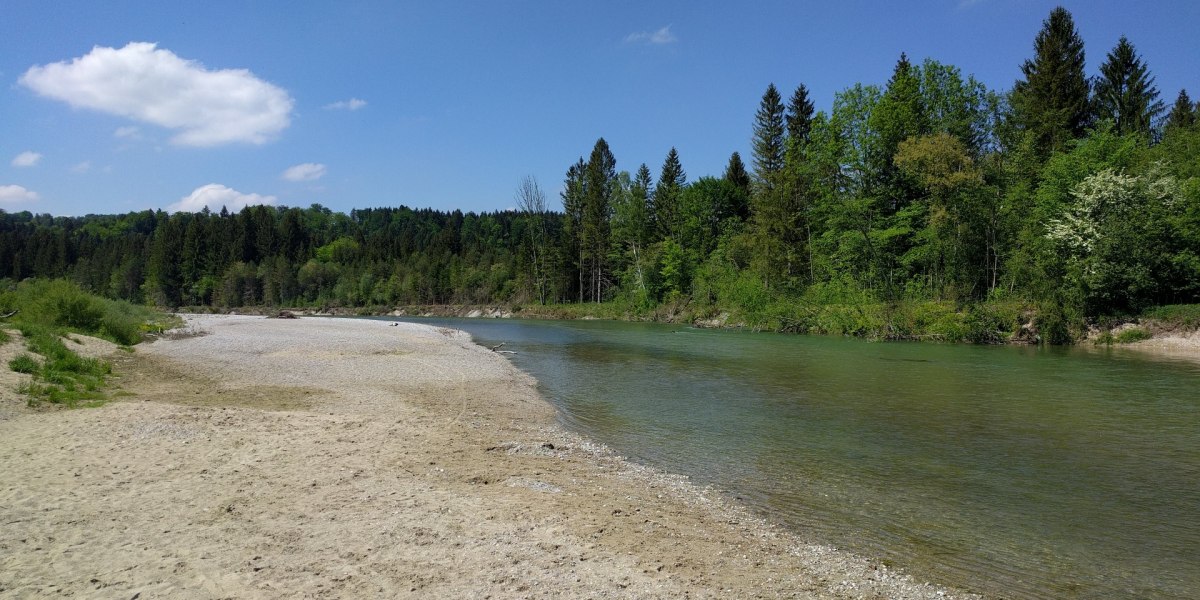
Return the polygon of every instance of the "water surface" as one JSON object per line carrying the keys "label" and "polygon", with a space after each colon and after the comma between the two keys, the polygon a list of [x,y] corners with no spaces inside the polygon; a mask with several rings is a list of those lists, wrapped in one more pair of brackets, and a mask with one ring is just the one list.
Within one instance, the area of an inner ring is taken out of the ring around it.
{"label": "water surface", "polygon": [[884,559],[919,578],[1010,598],[1191,598],[1200,593],[1200,365],[1121,352],[1065,348],[989,347],[919,343],[874,343],[858,340],[713,331],[663,325],[583,321],[558,322],[460,319],[409,319],[466,330],[486,346],[505,342],[516,365],[535,376],[565,425],[605,443],[628,457],[721,489],[808,538]]}

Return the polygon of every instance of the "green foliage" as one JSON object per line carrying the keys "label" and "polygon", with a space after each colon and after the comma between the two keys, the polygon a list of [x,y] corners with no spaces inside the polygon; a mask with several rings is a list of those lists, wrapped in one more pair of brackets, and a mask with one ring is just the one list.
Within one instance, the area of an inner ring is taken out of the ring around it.
{"label": "green foliage", "polygon": [[1039,156],[1046,157],[1053,152],[1065,150],[1071,141],[1082,137],[1092,118],[1088,79],[1084,72],[1085,60],[1083,41],[1076,29],[1071,15],[1065,8],[1057,7],[1052,11],[1034,40],[1034,58],[1025,61],[1021,68],[1024,78],[1016,82],[1010,97],[1017,125],[1031,135]]}
{"label": "green foliage", "polygon": [[785,111],[782,98],[772,82],[764,93],[754,122],[752,142],[754,175],[756,183],[765,187],[772,185],[775,175],[782,170],[785,151]]}
{"label": "green foliage", "polygon": [[125,302],[104,299],[85,292],[76,284],[67,280],[38,280],[24,281],[9,291],[0,293],[0,312],[18,311],[11,323],[21,328],[33,326],[65,332],[70,331],[103,338],[121,344],[135,344],[141,340],[143,333],[163,321],[163,315]]}
{"label": "green foliage", "polygon": [[1146,310],[1141,313],[1142,319],[1151,319],[1168,328],[1178,328],[1193,329],[1200,328],[1200,304],[1187,304],[1185,305],[1163,305]]}
{"label": "green foliage", "polygon": [[1153,85],[1154,79],[1128,39],[1122,35],[1117,45],[1108,55],[1105,63],[1100,66],[1101,75],[1095,86],[1095,99],[1098,118],[1112,120],[1116,134],[1134,134],[1149,140],[1156,119],[1166,110],[1157,90]]}
{"label": "green foliage", "polygon": [[1122,344],[1133,343],[1149,339],[1154,336],[1149,331],[1139,328],[1129,328],[1121,331],[1114,337],[1113,341],[1118,344]]}
{"label": "green foliage", "polygon": [[28,396],[30,405],[35,405],[43,401],[74,406],[81,401],[98,401],[104,398],[102,391],[106,378],[111,372],[111,364],[98,359],[81,357],[63,344],[62,339],[52,328],[24,322],[20,327],[30,351],[43,357],[41,365],[30,355],[22,355],[10,362],[10,368],[33,375],[35,382],[24,385],[20,391]]}
{"label": "green foliage", "polygon": [[[1042,342],[1068,343],[1104,314],[1133,314],[1157,305],[1200,302],[1200,136],[1195,105],[1182,90],[1161,133],[1146,130],[1159,110],[1150,72],[1125,39],[1118,43],[1102,70],[1094,104],[1084,70],[1083,43],[1069,12],[1058,7],[1046,19],[1013,90],[990,90],[952,65],[900,56],[886,84],[854,83],[835,95],[830,112],[816,112],[807,88],[799,85],[787,106],[772,84],[763,95],[751,129],[754,175],[734,152],[721,179],[701,176],[690,184],[674,147],[666,156],[656,185],[644,163],[633,176],[616,172],[616,158],[603,138],[568,168],[561,192],[562,211],[547,207],[535,181],[518,190],[518,210],[478,214],[397,207],[357,209],[343,215],[325,208],[249,207],[237,213],[138,213],[68,217],[0,212],[0,315],[20,305],[18,320],[135,343],[149,318],[137,308],[87,296],[83,290],[141,305],[195,305],[199,310],[271,306],[343,307],[364,312],[398,305],[503,303],[551,307],[545,315],[680,319],[725,313],[752,328],[898,339],[927,339],[992,343],[1013,336],[1029,339],[1031,318]],[[14,282],[32,278],[65,280],[28,292]],[[1097,108],[1107,117],[1092,126]]]}
{"label": "green foliage", "polygon": [[21,332],[30,354],[21,354],[9,362],[10,369],[33,375],[33,381],[21,387],[32,405],[45,402],[74,406],[81,401],[98,402],[104,399],[103,388],[107,377],[111,372],[111,365],[102,360],[80,356],[63,343],[64,335],[75,333],[105,338],[120,344],[135,344],[141,340],[144,332],[159,330],[172,325],[171,319],[142,307],[136,307],[126,302],[103,299],[84,292],[76,283],[65,280],[27,280],[0,294],[0,310],[5,312],[18,311],[11,320],[12,325]]}
{"label": "green foliage", "polygon": [[41,365],[32,355],[26,353],[17,356],[9,361],[9,367],[15,372],[27,374],[32,374],[38,371]]}

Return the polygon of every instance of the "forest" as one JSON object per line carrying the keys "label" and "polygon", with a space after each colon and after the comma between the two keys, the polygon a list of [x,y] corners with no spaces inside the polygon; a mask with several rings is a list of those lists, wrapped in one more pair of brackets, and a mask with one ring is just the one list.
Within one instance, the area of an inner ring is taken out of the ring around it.
{"label": "forest", "polygon": [[754,115],[747,115],[752,152],[747,162],[734,151],[723,174],[688,179],[680,154],[670,147],[656,177],[646,164],[622,171],[604,138],[565,170],[560,210],[551,207],[540,183],[527,177],[514,192],[517,209],[480,214],[394,207],[357,209],[344,214],[321,207],[250,206],[241,210],[62,217],[0,210],[0,277],[10,284],[29,278],[66,278],[102,296],[163,307],[337,307],[366,309],[429,304],[582,305],[622,318],[701,319],[724,314],[728,322],[783,331],[1000,342],[1032,320],[1042,342],[1063,343],[1078,339],[1089,323],[1158,306],[1200,302],[1200,107],[1181,89],[1172,104],[1161,98],[1150,69],[1127,38],[1116,40],[1093,77],[1086,74],[1083,42],[1068,11],[1058,7],[1047,17],[1011,90],[991,90],[953,65],[899,56],[889,80],[882,84],[857,83],[836,94],[828,111],[817,111],[804,84],[787,96],[769,84]]}

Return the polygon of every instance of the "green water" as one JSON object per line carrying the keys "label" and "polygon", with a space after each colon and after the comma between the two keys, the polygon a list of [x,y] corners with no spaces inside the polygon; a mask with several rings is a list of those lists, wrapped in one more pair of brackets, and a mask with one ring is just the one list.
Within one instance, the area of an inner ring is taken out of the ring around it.
{"label": "green water", "polygon": [[589,321],[553,322],[447,319],[417,321],[463,328],[484,344],[506,343],[516,365],[535,376],[567,425],[607,444],[626,456],[716,487],[806,537],[876,557],[905,569],[917,578],[1008,598],[1193,598],[1200,595],[1200,365],[1152,358],[1125,351],[866,342],[831,338],[709,331],[667,326]]}

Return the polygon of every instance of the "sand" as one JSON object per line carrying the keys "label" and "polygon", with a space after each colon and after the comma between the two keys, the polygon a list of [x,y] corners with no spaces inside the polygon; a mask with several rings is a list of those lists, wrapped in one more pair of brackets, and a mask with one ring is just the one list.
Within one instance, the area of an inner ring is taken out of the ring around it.
{"label": "sand", "polygon": [[205,316],[188,318],[187,334],[140,346],[132,353],[111,350],[121,397],[98,409],[31,411],[8,389],[0,401],[0,598],[67,596],[103,598],[945,598],[965,595],[919,582],[871,560],[803,540],[802,532],[784,531],[686,480],[625,461],[607,449],[556,426],[553,409],[537,395],[536,382],[458,331],[376,321],[309,318],[294,320]]}

